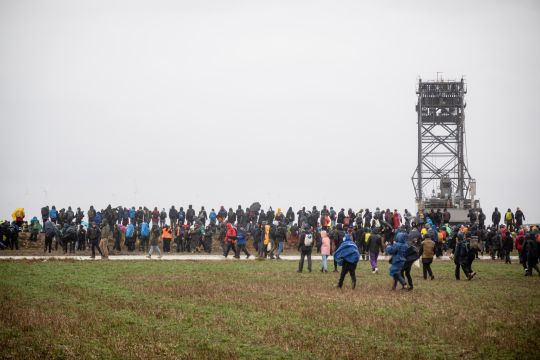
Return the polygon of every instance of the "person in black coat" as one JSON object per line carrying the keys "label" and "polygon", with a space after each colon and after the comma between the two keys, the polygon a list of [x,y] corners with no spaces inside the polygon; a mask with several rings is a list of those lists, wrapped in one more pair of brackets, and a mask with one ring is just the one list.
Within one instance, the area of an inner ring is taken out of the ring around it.
{"label": "person in black coat", "polygon": [[289,207],[286,214],[286,221],[288,225],[292,225],[294,223],[295,219],[295,214],[292,208],[293,207]]}
{"label": "person in black coat", "polygon": [[517,231],[523,224],[524,219],[525,221],[525,217],[521,209],[518,207],[514,215],[515,217]]}
{"label": "person in black coat", "polygon": [[508,231],[503,241],[502,248],[505,261],[506,264],[511,264],[511,260],[510,255],[513,250],[514,243],[514,239],[512,237],[510,232]]}
{"label": "person in black coat", "polygon": [[494,211],[492,214],[492,222],[494,226],[498,228],[500,223],[501,217],[501,213],[499,212],[497,207],[495,207]]}
{"label": "person in black coat", "polygon": [[539,257],[538,250],[538,245],[536,241],[536,232],[531,231],[527,237],[522,250],[524,253],[524,259],[526,259],[527,265],[525,276],[532,276],[532,270],[535,269],[540,276],[540,270],[538,267],[538,261]]}
{"label": "person in black coat", "polygon": [[301,273],[303,270],[304,260],[307,256],[308,266],[308,271],[312,273],[312,263],[311,256],[313,247],[315,240],[313,234],[313,230],[309,226],[305,225],[304,229],[301,234],[298,244],[298,249],[301,253],[301,257],[299,262],[299,266],[297,272]]}
{"label": "person in black coat", "polygon": [[103,259],[103,254],[99,246],[99,242],[101,238],[101,232],[99,228],[95,222],[93,222],[87,232],[87,234],[91,247],[92,254],[91,258],[94,259],[95,257],[95,249],[97,248],[98,251],[102,257]]}
{"label": "person in black coat", "polygon": [[[342,242],[345,236],[345,231],[344,233],[342,224],[337,224],[335,229],[331,232],[330,237],[332,244],[331,249],[332,247],[332,254],[338,249]],[[338,265],[335,259],[334,260],[334,272],[338,272],[337,267]]]}
{"label": "person in black coat", "polygon": [[456,280],[460,280],[460,272],[462,269],[469,281],[475,274],[473,275],[469,269],[468,266],[469,249],[464,237],[464,233],[459,233],[457,237],[457,242],[453,254],[454,258],[454,262],[456,266],[455,269],[455,276]]}

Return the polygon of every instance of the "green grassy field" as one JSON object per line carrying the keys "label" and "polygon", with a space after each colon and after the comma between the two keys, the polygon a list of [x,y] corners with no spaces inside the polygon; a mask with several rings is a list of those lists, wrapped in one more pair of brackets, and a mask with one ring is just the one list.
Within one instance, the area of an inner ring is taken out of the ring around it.
{"label": "green grassy field", "polygon": [[420,269],[414,269],[415,290],[411,292],[390,292],[391,280],[387,273],[387,264],[382,264],[380,275],[371,275],[365,262],[359,265],[357,290],[351,290],[349,278],[341,292],[334,288],[338,274],[296,273],[296,262],[276,261],[222,262],[150,261],[49,261],[45,262],[0,262],[0,307],[0,358],[189,358],[212,359],[245,358],[298,358],[311,359],[334,358],[366,359],[411,358],[487,358],[538,359],[540,355],[540,277],[524,277],[520,266],[489,262],[475,262],[474,267],[478,274],[473,281],[454,281],[451,262],[435,262],[434,267],[436,279],[431,281],[422,280]]}

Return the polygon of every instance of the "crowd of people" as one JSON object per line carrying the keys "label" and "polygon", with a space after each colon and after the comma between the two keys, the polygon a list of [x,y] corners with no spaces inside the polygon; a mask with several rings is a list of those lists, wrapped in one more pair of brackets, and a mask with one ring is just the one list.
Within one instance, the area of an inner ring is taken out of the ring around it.
{"label": "crowd of people", "polygon": [[275,212],[270,206],[265,212],[257,202],[245,208],[239,205],[236,210],[222,206],[218,210],[201,208],[197,213],[191,204],[186,208],[173,206],[168,210],[141,206],[128,208],[120,206],[97,210],[92,206],[85,212],[79,208],[74,211],[70,206],[66,209],[46,206],[41,209],[41,223],[36,216],[26,223],[24,208],[16,209],[12,215],[13,221],[0,222],[0,249],[19,249],[18,233],[27,226],[31,241],[37,241],[39,233],[44,232],[44,253],[59,249],[72,254],[90,249],[92,258],[96,257],[96,250],[104,259],[109,256],[111,242],[114,253],[142,251],[150,258],[155,252],[160,258],[163,252],[212,252],[213,242],[217,239],[224,257],[228,257],[231,252],[236,259],[243,253],[248,259],[251,255],[247,246],[249,240],[258,258],[280,259],[286,243],[297,248],[300,253],[298,272],[302,272],[307,259],[307,271],[312,272],[311,255],[315,252],[322,256],[321,271],[328,272],[328,258],[333,255],[334,271],[342,270],[338,286],[342,286],[347,273],[351,275],[353,289],[356,283],[355,269],[360,258],[369,261],[373,273],[378,274],[378,255],[384,253],[391,256],[390,274],[394,282],[393,288],[413,289],[414,285],[410,274],[414,262],[422,263],[424,279],[435,279],[431,266],[433,259],[449,251],[456,265],[455,277],[459,280],[461,271],[469,281],[477,274],[472,270],[472,262],[481,254],[510,263],[510,253],[516,248],[526,275],[532,275],[533,269],[540,275],[538,264],[540,237],[537,226],[524,226],[525,215],[518,207],[515,213],[509,209],[503,216],[496,207],[493,212],[490,226],[486,226],[486,217],[481,209],[470,209],[466,224],[451,225],[451,213],[445,209],[420,210],[413,216],[406,208],[402,215],[398,210],[364,209],[357,211],[324,207],[320,210],[314,205],[310,211],[304,207],[296,212],[290,206],[285,213],[279,207]]}

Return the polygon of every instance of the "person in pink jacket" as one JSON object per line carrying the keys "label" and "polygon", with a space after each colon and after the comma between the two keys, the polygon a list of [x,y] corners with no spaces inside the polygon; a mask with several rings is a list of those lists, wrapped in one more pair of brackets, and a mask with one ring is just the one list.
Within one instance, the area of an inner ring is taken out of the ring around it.
{"label": "person in pink jacket", "polygon": [[328,235],[327,231],[323,230],[321,233],[322,242],[320,251],[322,256],[322,263],[321,272],[328,272],[327,269],[327,261],[328,257],[330,254],[330,239]]}

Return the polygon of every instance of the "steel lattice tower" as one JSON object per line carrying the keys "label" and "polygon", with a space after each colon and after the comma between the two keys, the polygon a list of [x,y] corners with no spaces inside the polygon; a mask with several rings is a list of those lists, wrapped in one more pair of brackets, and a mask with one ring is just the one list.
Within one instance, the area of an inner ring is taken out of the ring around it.
{"label": "steel lattice tower", "polygon": [[[418,204],[428,202],[430,198],[461,207],[470,207],[472,202],[468,200],[470,187],[474,181],[471,177],[467,168],[464,150],[465,142],[465,102],[466,86],[463,79],[459,81],[435,81],[423,82],[420,78],[417,89],[418,101],[416,108],[418,118],[417,122],[418,130],[418,164],[412,178]],[[433,190],[433,195],[429,193]],[[436,193],[437,188],[440,192]]]}

